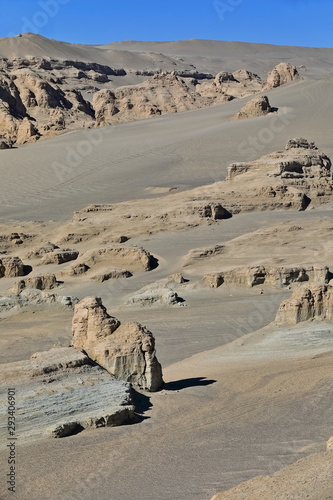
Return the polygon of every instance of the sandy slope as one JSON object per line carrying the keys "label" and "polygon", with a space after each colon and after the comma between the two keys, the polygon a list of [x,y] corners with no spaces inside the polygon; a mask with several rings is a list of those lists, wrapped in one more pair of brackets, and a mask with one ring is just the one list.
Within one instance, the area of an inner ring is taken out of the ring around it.
{"label": "sandy slope", "polygon": [[[263,129],[272,129],[272,117],[231,122],[227,121],[243,106],[243,101],[239,100],[205,109],[191,111],[172,116],[102,128],[98,130],[66,134],[49,141],[1,152],[0,172],[2,189],[0,197],[1,207],[1,221],[7,218],[38,219],[60,219],[69,218],[72,212],[92,203],[110,203],[146,197],[146,187],[176,187],[183,189],[211,183],[225,178],[227,166],[231,162],[257,158],[266,153],[283,148],[289,137],[302,136],[315,141],[322,150],[332,157],[333,151],[330,138],[332,95],[332,87],[330,78],[319,81],[308,80],[268,92],[272,105],[280,108],[281,118],[277,132],[270,133],[268,144],[264,134],[266,144],[259,140],[257,149],[248,143],[250,137],[258,140]],[[313,119],[321,126],[313,127]],[[22,183],[16,179],[25,179]]]}

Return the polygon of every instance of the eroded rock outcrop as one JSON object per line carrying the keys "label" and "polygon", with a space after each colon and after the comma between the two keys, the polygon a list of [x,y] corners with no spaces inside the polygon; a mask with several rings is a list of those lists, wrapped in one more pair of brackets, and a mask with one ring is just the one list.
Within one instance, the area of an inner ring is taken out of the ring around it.
{"label": "eroded rock outcrop", "polygon": [[[298,210],[305,210],[311,204],[316,205],[328,202],[333,193],[331,160],[312,143],[304,139],[293,139],[287,143],[285,150],[271,153],[251,162],[234,163],[229,166],[227,179],[230,183],[229,193],[234,195],[232,201],[230,198],[231,206],[224,198],[224,206],[233,214],[240,207],[242,211],[249,211],[250,207],[262,210],[283,209],[292,208]],[[247,192],[243,190],[244,182],[247,186]]]}
{"label": "eroded rock outcrop", "polygon": [[285,267],[263,266],[253,266],[251,267],[244,267],[218,273],[214,273],[206,274],[202,281],[203,285],[213,288],[217,288],[223,284],[233,284],[253,287],[260,285],[268,285],[281,287],[288,286],[293,283],[308,282],[312,282],[320,284],[327,284],[331,275],[327,266],[312,267],[293,267],[289,268]]}
{"label": "eroded rock outcrop", "polygon": [[75,307],[72,328],[73,336],[72,343],[74,347],[85,350],[88,356],[116,377],[139,386],[150,391],[156,391],[160,389],[163,383],[161,366],[156,358],[154,337],[146,328],[137,323],[129,323],[121,325],[119,321],[108,314],[100,298],[88,297],[78,303]]}
{"label": "eroded rock outcrop", "polygon": [[4,256],[0,258],[0,278],[6,278],[24,276],[26,273],[26,268],[22,261],[19,257]]}
{"label": "eroded rock outcrop", "polygon": [[133,85],[111,90],[104,89],[94,94],[92,104],[95,112],[96,122],[97,126],[141,119],[163,114],[168,113],[174,113],[208,105],[207,100],[194,91],[180,78],[174,73],[159,73],[141,84]]}
{"label": "eroded rock outcrop", "polygon": [[234,163],[229,166],[228,171],[228,179],[231,180],[237,176],[255,169],[262,169],[267,166],[267,175],[287,179],[318,178],[331,178],[331,160],[322,152],[316,147],[314,143],[301,138],[289,140],[284,151],[278,151],[264,156],[259,159],[252,162],[240,163]]}
{"label": "eroded rock outcrop", "polygon": [[130,384],[116,379],[106,371],[93,363],[82,351],[67,347],[58,347],[45,352],[34,353],[29,360],[16,362],[1,365],[0,385],[1,389],[8,387],[9,379],[20,395],[19,415],[20,425],[20,439],[24,440],[37,439],[45,437],[61,438],[78,433],[85,429],[121,425],[135,420],[135,408],[132,401]]}
{"label": "eroded rock outcrop", "polygon": [[290,82],[294,80],[298,80],[300,77],[298,72],[296,66],[294,66],[289,63],[280,63],[270,72],[268,73],[267,77],[267,81],[265,87],[267,89],[275,88]]}
{"label": "eroded rock outcrop", "polygon": [[71,308],[80,300],[76,297],[72,296],[63,296],[55,293],[37,289],[29,288],[24,288],[22,291],[14,290],[12,294],[4,296],[0,295],[0,313],[7,312],[16,312],[25,309],[29,310],[54,308],[65,309]]}
{"label": "eroded rock outcrop", "polygon": [[208,81],[196,86],[196,91],[202,96],[213,100],[217,103],[228,101],[237,98],[246,97],[262,90],[263,83],[259,76],[246,70],[239,70],[233,73],[223,71],[217,74],[213,80]]}
{"label": "eroded rock outcrop", "polygon": [[138,247],[133,247],[111,246],[89,251],[82,255],[79,264],[82,262],[91,269],[98,265],[102,265],[112,267],[118,266],[131,272],[144,271],[148,271],[152,269],[156,266],[156,259],[148,252],[142,248]]}
{"label": "eroded rock outcrop", "polygon": [[48,253],[45,254],[42,258],[40,264],[43,265],[54,264],[58,264],[58,265],[72,261],[77,259],[79,255],[79,252],[74,250],[56,250],[56,251]]}
{"label": "eroded rock outcrop", "polygon": [[232,118],[236,120],[243,119],[265,116],[273,111],[270,105],[269,100],[267,96],[257,96],[246,103],[243,108]]}
{"label": "eroded rock outcrop", "polygon": [[306,285],[301,286],[295,290],[291,298],[282,303],[276,315],[276,322],[281,323],[286,323],[295,324],[312,319],[324,319],[333,320],[333,287],[330,285],[322,285],[312,284],[305,286]]}
{"label": "eroded rock outcrop", "polygon": [[13,294],[14,293],[18,294],[25,289],[50,290],[58,286],[57,280],[55,274],[46,274],[44,275],[40,275],[27,278],[19,281],[15,283],[11,290]]}

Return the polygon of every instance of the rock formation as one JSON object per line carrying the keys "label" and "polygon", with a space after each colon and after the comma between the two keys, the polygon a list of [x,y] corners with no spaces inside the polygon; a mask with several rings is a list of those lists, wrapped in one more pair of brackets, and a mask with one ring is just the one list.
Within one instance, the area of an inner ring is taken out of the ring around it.
{"label": "rock formation", "polygon": [[155,341],[151,332],[137,323],[128,323],[123,325],[115,318],[108,314],[100,298],[88,297],[78,303],[75,307],[72,327],[73,335],[72,343],[74,347],[85,350],[88,356],[116,377],[139,386],[150,391],[156,391],[160,389],[163,383],[161,366],[157,360],[155,353]]}
{"label": "rock formation", "polygon": [[329,158],[317,148],[313,142],[309,142],[305,139],[291,139],[287,144],[284,151],[278,151],[264,156],[259,159],[252,162],[231,164],[228,169],[228,179],[230,180],[253,169],[262,169],[266,166],[268,171],[268,175],[285,179],[322,178],[331,178],[331,162]]}
{"label": "rock formation", "polygon": [[217,103],[228,101],[237,98],[246,97],[262,90],[263,83],[259,76],[246,70],[239,70],[233,73],[225,72],[218,73],[213,81],[206,81],[196,86],[196,90],[199,95],[213,100]]}
{"label": "rock formation", "polygon": [[207,99],[203,98],[189,87],[185,82],[174,73],[169,74],[163,73],[159,73],[141,84],[122,87],[112,90],[102,90],[94,94],[92,104],[95,112],[96,122],[97,126],[141,119],[163,114],[183,111],[209,105]]}
{"label": "rock formation", "polygon": [[142,248],[138,247],[133,247],[111,246],[89,251],[82,255],[79,264],[83,263],[91,269],[98,265],[102,265],[106,267],[113,267],[118,266],[121,268],[125,267],[129,272],[144,271],[148,271],[154,268],[156,264],[156,259],[148,252]]}
{"label": "rock formation", "polygon": [[77,259],[79,255],[79,252],[74,250],[56,250],[56,251],[48,253],[45,254],[42,258],[40,263],[41,265],[56,264],[60,265],[61,264],[72,261]]}
{"label": "rock formation", "polygon": [[240,119],[253,118],[263,116],[265,116],[273,111],[270,105],[269,100],[267,96],[257,96],[246,103],[241,110],[237,113],[233,119],[239,120]]}
{"label": "rock formation", "polygon": [[[120,78],[127,75],[127,71],[94,62],[29,56],[0,59],[0,149],[16,144],[22,144],[35,141],[42,137],[51,137],[69,130],[81,129],[148,118],[167,113],[173,113],[208,106],[238,98],[252,95],[263,90],[264,83],[258,75],[243,69],[231,73],[223,71],[214,76],[194,69],[183,62],[183,69],[177,68],[171,72],[165,72],[158,68],[143,70],[129,70],[138,77],[151,77],[147,80],[133,85],[119,86]],[[287,63],[281,63],[268,76],[267,89],[286,83],[299,77],[296,68]],[[153,54],[140,54],[140,58],[145,57],[154,58]],[[177,66],[179,62],[168,60],[170,64]],[[93,99],[87,98],[85,94],[91,94]]]}
{"label": "rock formation", "polygon": [[282,303],[276,315],[276,322],[281,323],[286,323],[295,324],[312,319],[323,319],[333,320],[333,287],[330,285],[323,285],[311,284],[301,286],[295,289],[291,298]]}
{"label": "rock formation", "polygon": [[8,386],[9,380],[20,394],[19,412],[20,426],[20,439],[24,441],[46,437],[62,438],[80,432],[87,428],[92,428],[121,425],[135,420],[135,408],[132,402],[130,384],[117,380],[100,367],[91,362],[87,355],[77,349],[65,347],[60,347],[32,355],[30,359],[1,365],[0,386],[4,391]]}
{"label": "rock formation", "polygon": [[6,278],[24,276],[26,273],[26,269],[23,263],[19,257],[1,256],[0,261],[0,278]]}
{"label": "rock formation", "polygon": [[23,309],[35,310],[37,308],[47,309],[50,308],[57,308],[64,309],[71,308],[79,301],[77,297],[69,296],[62,296],[52,292],[49,292],[37,289],[25,288],[21,291],[15,289],[12,294],[4,296],[0,295],[0,312],[15,311],[19,311]]}
{"label": "rock formation", "polygon": [[[329,158],[315,146],[304,139],[293,139],[287,143],[285,150],[272,153],[250,162],[233,163],[229,166],[227,179],[230,183],[228,191],[231,204],[229,204],[226,195],[224,199],[224,207],[234,214],[241,208],[241,211],[249,211],[250,207],[261,210],[278,208],[282,209],[292,208],[298,210],[305,210],[311,202],[315,205],[327,202],[333,193],[331,162]],[[247,193],[242,188],[245,182],[247,186]]]}
{"label": "rock formation", "polygon": [[58,286],[55,274],[47,274],[45,275],[39,275],[21,280],[15,283],[11,290],[14,294],[15,293],[19,294],[22,290],[27,289],[49,290],[54,288]]}
{"label": "rock formation", "polygon": [[243,285],[252,287],[265,284],[279,287],[288,286],[292,283],[307,282],[312,282],[320,284],[324,284],[328,283],[330,275],[328,267],[294,267],[290,268],[269,266],[254,266],[250,267],[236,268],[232,270],[216,273],[206,274],[203,279],[202,284],[212,288],[217,288],[223,284],[228,284]]}
{"label": "rock formation", "polygon": [[290,82],[294,80],[298,80],[300,77],[296,67],[288,63],[280,63],[270,72],[269,72],[267,76],[267,80],[266,84],[264,88],[266,90],[277,87]]}
{"label": "rock formation", "polygon": [[94,275],[90,277],[94,280],[102,283],[109,280],[114,279],[119,279],[128,278],[133,276],[131,272],[123,269],[117,268],[112,268],[105,271],[95,274]]}

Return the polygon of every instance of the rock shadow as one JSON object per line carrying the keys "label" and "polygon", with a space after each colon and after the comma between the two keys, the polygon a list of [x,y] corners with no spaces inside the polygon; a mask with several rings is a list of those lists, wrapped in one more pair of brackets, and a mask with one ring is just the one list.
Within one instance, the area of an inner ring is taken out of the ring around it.
{"label": "rock shadow", "polygon": [[132,386],[131,392],[132,400],[135,407],[135,418],[134,422],[132,421],[131,423],[139,423],[145,420],[151,418],[148,416],[143,415],[153,406],[151,402],[150,401],[150,397],[146,396],[146,395],[139,392],[135,389]]}
{"label": "rock shadow", "polygon": [[32,271],[33,270],[32,266],[28,265],[24,265],[24,276],[25,276],[29,275]]}
{"label": "rock shadow", "polygon": [[171,391],[178,391],[186,388],[202,386],[207,386],[217,382],[216,380],[210,379],[206,379],[206,377],[195,377],[197,378],[182,379],[177,381],[169,382],[164,384],[163,389]]}

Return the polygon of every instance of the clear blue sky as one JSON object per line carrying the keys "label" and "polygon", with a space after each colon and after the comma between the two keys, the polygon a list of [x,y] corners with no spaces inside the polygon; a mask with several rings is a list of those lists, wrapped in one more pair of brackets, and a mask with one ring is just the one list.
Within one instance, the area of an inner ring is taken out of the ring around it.
{"label": "clear blue sky", "polygon": [[154,40],[159,41],[197,38],[268,43],[290,45],[333,47],[333,0],[149,0],[0,0],[0,36],[12,36],[22,32],[32,31],[48,37],[75,43],[100,44],[121,40]]}

